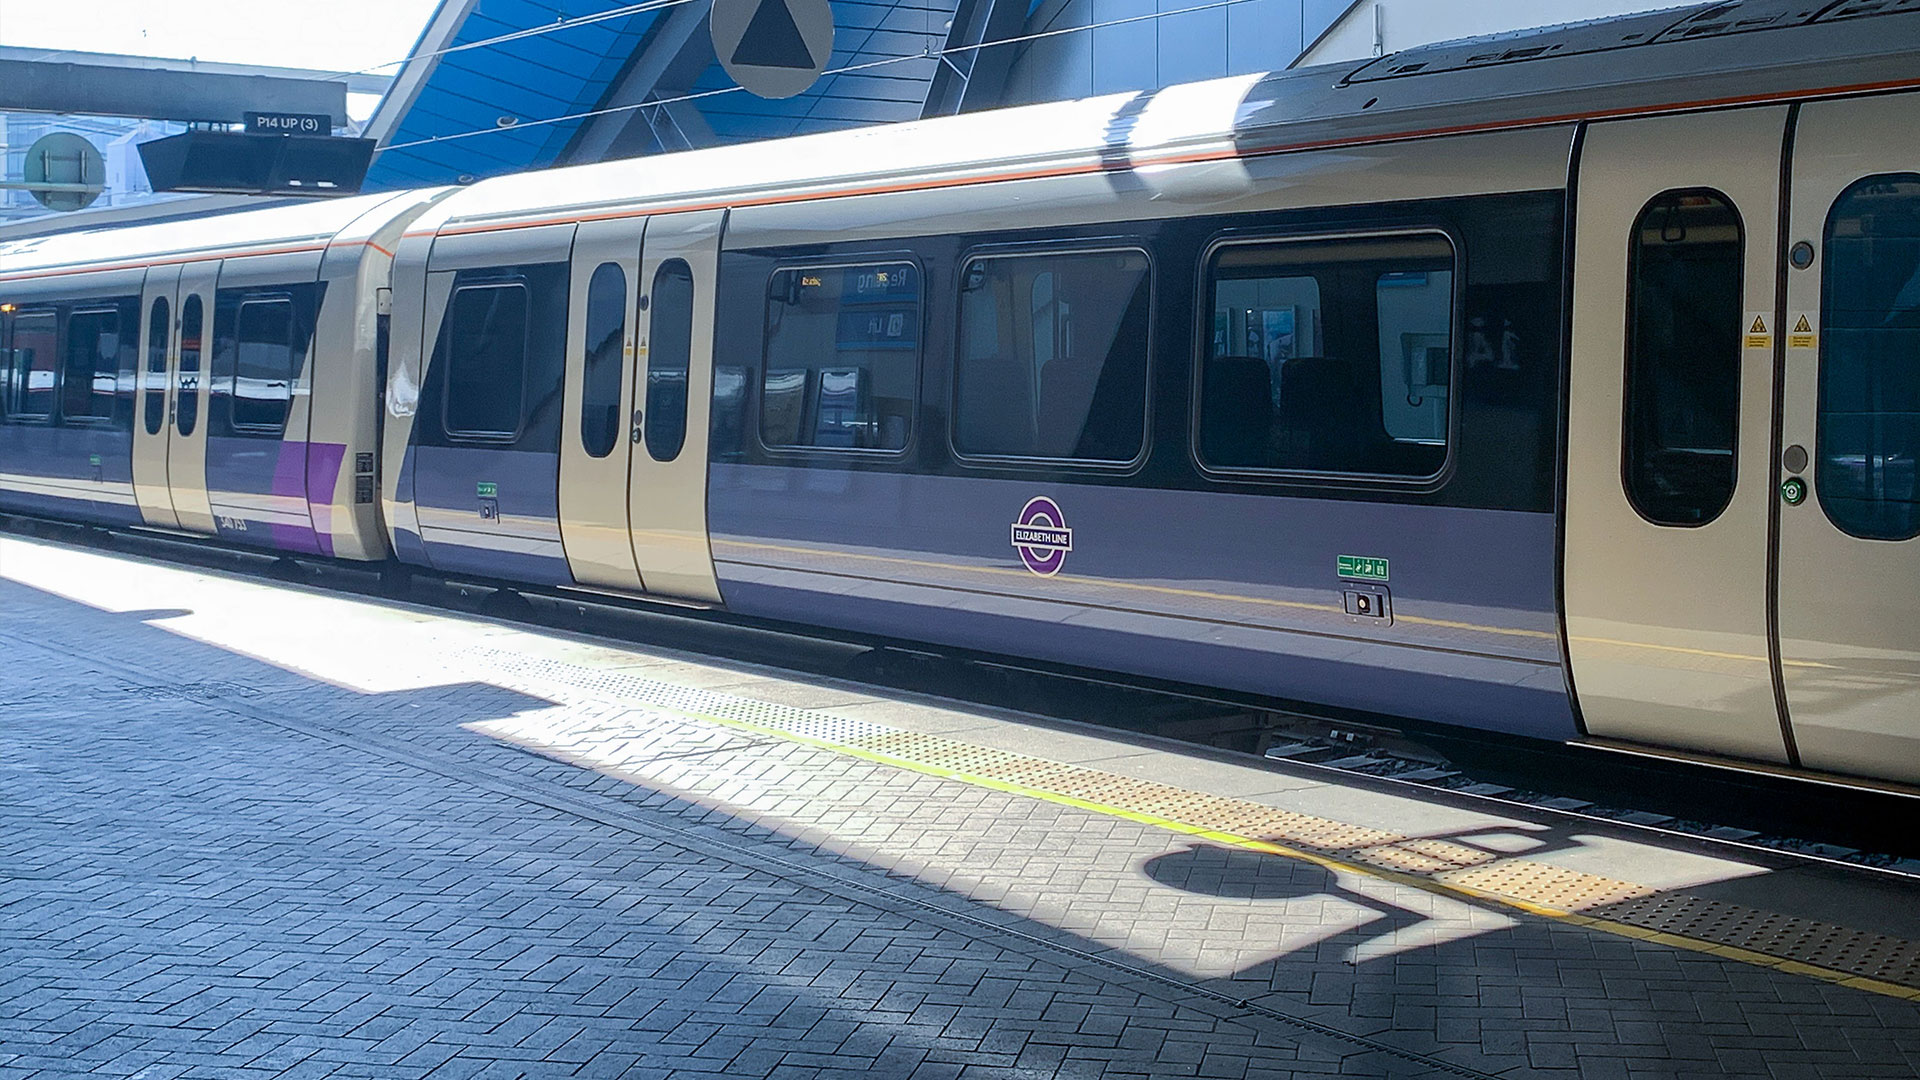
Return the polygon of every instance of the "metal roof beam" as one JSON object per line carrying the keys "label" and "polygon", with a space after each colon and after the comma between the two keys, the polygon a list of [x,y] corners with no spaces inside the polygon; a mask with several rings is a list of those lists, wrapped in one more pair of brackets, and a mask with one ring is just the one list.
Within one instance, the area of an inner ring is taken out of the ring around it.
{"label": "metal roof beam", "polygon": [[97,52],[0,45],[0,60],[73,63],[121,68],[164,70],[192,73],[251,76],[258,75],[332,82],[345,81],[349,94],[382,94],[392,81],[392,76],[363,73],[343,73],[325,70]]}
{"label": "metal roof beam", "polygon": [[[922,111],[922,117],[958,114],[968,107],[995,106],[1003,101],[1008,72],[1021,50],[1016,46],[1000,46],[945,53],[932,76]],[[946,45],[947,50],[1017,38],[1027,23],[1028,4],[1023,0],[958,0]]]}
{"label": "metal roof beam", "polygon": [[[561,165],[601,161],[617,156],[634,141],[622,137],[635,123],[644,131],[650,122],[638,107],[663,86],[677,91],[690,84],[711,58],[707,19],[710,3],[688,3],[675,6],[653,28],[627,67],[615,80],[596,108],[623,110],[593,117],[584,123],[557,163]],[[708,146],[715,141],[697,109],[675,109],[670,112],[674,126],[690,140],[706,137]],[[683,73],[684,80],[673,77]]]}
{"label": "metal roof beam", "polygon": [[286,112],[330,115],[335,126],[346,126],[346,82],[284,77],[133,68],[118,65],[0,58],[0,109],[53,113],[240,124],[246,111]]}

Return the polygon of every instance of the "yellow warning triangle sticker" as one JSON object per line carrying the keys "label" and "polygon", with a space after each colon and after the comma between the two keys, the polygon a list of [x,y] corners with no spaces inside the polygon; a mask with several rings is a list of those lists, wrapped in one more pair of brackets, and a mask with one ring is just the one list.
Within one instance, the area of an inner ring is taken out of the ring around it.
{"label": "yellow warning triangle sticker", "polygon": [[1792,332],[1795,334],[1805,334],[1813,332],[1808,319],[1807,315],[1803,313],[1800,316]]}
{"label": "yellow warning triangle sticker", "polygon": [[1748,333],[1757,335],[1769,333],[1765,324],[1764,318],[1757,315]]}

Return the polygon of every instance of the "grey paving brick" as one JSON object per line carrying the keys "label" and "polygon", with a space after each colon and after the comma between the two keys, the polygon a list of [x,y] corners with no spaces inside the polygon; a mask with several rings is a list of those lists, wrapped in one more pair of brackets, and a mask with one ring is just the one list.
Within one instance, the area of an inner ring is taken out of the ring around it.
{"label": "grey paving brick", "polygon": [[[343,624],[387,635],[404,656],[457,673],[414,690],[363,693],[0,579],[0,942],[0,1076],[743,1076],[1430,1076],[1432,1067],[1233,1006],[1241,998],[1487,1074],[1911,1077],[1920,1054],[1920,1011],[1911,1003],[1538,919],[1498,917],[1398,885],[1340,878],[1309,864],[1213,849],[1163,830],[661,713],[533,674],[460,673],[458,656],[439,657],[434,618],[387,621],[317,598]],[[1193,863],[1182,888],[1152,879],[1141,867],[1167,857]],[[1142,969],[1150,979],[1092,962],[1094,954]],[[508,746],[507,729],[548,756]]]}

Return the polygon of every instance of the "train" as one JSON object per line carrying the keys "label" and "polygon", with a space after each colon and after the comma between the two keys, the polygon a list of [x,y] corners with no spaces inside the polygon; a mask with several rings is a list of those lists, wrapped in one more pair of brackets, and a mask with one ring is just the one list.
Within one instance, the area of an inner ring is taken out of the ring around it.
{"label": "train", "polygon": [[1920,4],[1905,0],[1739,0],[1436,45],[1367,60],[399,191],[0,241],[0,511],[574,595],[615,596],[1222,690],[1351,714],[1868,786],[1920,785]]}

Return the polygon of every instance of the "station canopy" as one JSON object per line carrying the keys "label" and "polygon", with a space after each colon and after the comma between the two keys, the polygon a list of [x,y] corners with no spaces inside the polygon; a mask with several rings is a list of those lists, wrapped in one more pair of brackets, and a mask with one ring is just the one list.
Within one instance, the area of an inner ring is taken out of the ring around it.
{"label": "station canopy", "polygon": [[734,87],[714,56],[706,21],[708,0],[617,5],[605,0],[444,0],[368,129],[383,144],[367,175],[367,190],[452,183],[538,168],[920,118],[942,61],[927,55],[948,45],[953,0],[834,0],[835,38],[828,71],[891,60],[863,71],[828,74],[795,98],[760,99]]}

